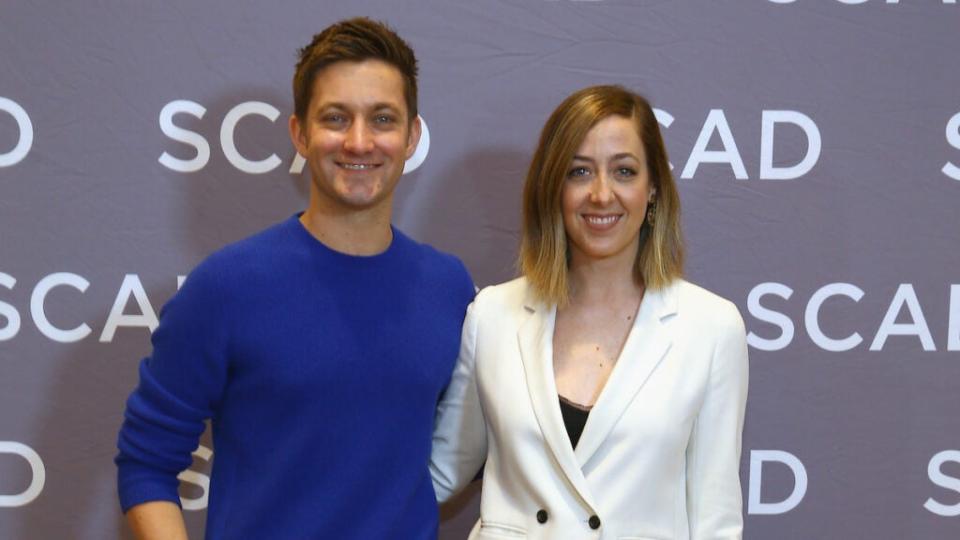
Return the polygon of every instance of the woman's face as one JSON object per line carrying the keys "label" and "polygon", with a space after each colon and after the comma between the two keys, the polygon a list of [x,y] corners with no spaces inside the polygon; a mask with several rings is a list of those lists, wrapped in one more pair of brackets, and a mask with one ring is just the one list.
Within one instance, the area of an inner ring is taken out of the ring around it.
{"label": "woman's face", "polygon": [[590,130],[576,153],[568,170],[562,189],[562,211],[564,224],[571,251],[571,265],[600,259],[623,258],[631,266],[637,254],[640,229],[644,221],[648,203],[655,193],[650,178],[643,146],[633,120],[620,116],[610,116],[600,121]]}

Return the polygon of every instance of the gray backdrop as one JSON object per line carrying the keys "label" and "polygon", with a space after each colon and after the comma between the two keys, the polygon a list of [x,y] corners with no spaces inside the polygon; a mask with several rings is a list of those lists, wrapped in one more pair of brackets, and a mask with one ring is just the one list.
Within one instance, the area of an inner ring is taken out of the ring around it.
{"label": "gray backdrop", "polygon": [[[462,257],[480,287],[510,279],[518,234],[520,186],[529,156],[545,117],[570,91],[596,83],[621,83],[648,95],[657,108],[682,196],[690,279],[738,303],[750,332],[751,380],[741,472],[747,539],[939,539],[960,537],[960,254],[960,6],[950,0],[772,0],[691,2],[534,0],[290,2],[5,2],[0,8],[0,538],[127,538],[116,500],[112,459],[117,429],[157,312],[191,268],[207,254],[304,208],[307,187],[286,132],[295,50],[330,22],[360,13],[388,21],[416,48],[421,64],[421,112],[431,135],[426,160],[400,182],[394,222],[411,235]],[[210,442],[206,437],[192,468],[185,472],[182,492],[192,535],[201,536]],[[444,510],[443,539],[463,538],[476,516],[477,488]],[[283,447],[263,459],[283,462]]]}

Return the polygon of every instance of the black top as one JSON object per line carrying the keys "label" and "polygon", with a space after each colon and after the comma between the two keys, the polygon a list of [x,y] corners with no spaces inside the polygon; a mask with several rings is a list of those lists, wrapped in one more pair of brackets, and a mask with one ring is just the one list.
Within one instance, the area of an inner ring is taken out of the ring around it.
{"label": "black top", "polygon": [[591,408],[574,403],[559,395],[560,409],[567,432],[573,447],[575,449],[581,436]]}

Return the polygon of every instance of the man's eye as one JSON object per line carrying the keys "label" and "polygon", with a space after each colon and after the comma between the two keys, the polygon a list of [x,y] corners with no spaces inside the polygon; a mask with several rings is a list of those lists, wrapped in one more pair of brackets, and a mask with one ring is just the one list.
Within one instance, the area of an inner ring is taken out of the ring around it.
{"label": "man's eye", "polygon": [[341,114],[329,114],[325,115],[321,118],[324,123],[329,124],[341,124],[346,122],[346,116]]}
{"label": "man's eye", "polygon": [[375,123],[385,125],[393,124],[396,120],[394,116],[386,114],[379,114],[381,115],[376,115],[374,119]]}

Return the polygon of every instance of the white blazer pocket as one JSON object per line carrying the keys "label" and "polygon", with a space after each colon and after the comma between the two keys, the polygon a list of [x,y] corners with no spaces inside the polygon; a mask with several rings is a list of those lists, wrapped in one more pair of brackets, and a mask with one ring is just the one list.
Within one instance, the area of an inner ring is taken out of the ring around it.
{"label": "white blazer pocket", "polygon": [[493,540],[527,538],[527,533],[525,529],[510,525],[486,521],[482,521],[475,540],[483,540],[488,539]]}

